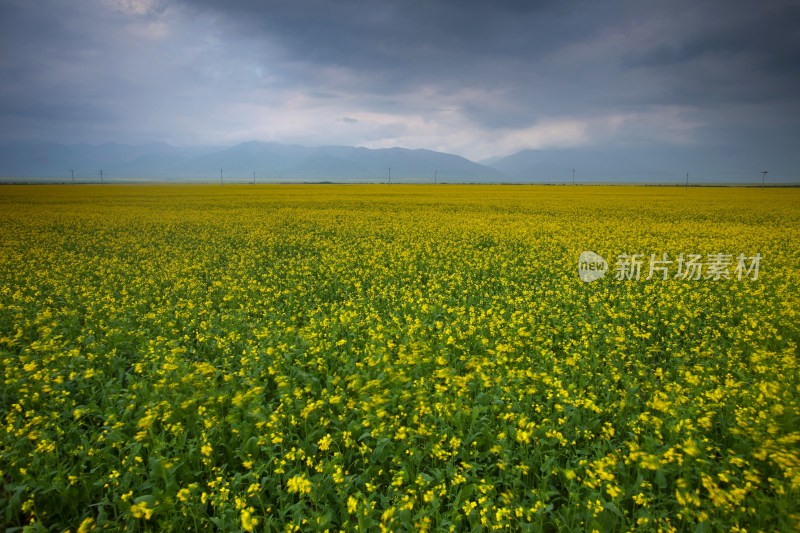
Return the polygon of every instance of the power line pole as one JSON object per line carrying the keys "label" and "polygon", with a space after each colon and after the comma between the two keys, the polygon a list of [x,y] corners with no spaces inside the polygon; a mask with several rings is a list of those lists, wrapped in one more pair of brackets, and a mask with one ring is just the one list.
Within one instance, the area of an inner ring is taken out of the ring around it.
{"label": "power line pole", "polygon": [[763,191],[766,176],[768,172],[767,170],[761,172],[762,176],[762,184],[761,188]]}
{"label": "power line pole", "polygon": [[388,167],[388,183],[391,184],[391,167]]}
{"label": "power line pole", "polygon": [[435,169],[434,176],[434,184],[436,185],[438,182],[438,170]]}
{"label": "power line pole", "polygon": [[71,172],[72,180],[73,185],[75,185],[74,170],[69,171]]}
{"label": "power line pole", "polygon": [[573,167],[572,172],[572,185],[575,186],[575,170]]}
{"label": "power line pole", "polygon": [[104,184],[103,174],[103,170],[102,169],[100,170],[101,184]]}
{"label": "power line pole", "polygon": [[223,170],[221,167],[220,172],[220,176],[221,186],[224,186],[223,175]]}
{"label": "power line pole", "polygon": [[253,183],[255,186],[256,182],[256,173],[254,170],[253,175]]}
{"label": "power line pole", "polygon": [[686,177],[685,188],[688,188],[689,179],[689,175],[687,172]]}

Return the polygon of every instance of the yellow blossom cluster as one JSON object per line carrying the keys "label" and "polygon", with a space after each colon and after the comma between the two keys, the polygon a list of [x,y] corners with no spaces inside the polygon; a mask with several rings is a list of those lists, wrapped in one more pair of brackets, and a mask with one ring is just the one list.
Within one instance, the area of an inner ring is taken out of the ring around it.
{"label": "yellow blossom cluster", "polygon": [[[266,531],[790,531],[800,529],[800,293],[800,190],[727,188],[335,185],[203,186],[2,186],[0,201],[0,515],[10,529],[169,531],[179,530]],[[613,273],[617,256],[675,257],[680,254],[761,256],[759,278],[617,277]],[[587,250],[606,258],[611,273],[588,284],[578,277],[578,257]]]}

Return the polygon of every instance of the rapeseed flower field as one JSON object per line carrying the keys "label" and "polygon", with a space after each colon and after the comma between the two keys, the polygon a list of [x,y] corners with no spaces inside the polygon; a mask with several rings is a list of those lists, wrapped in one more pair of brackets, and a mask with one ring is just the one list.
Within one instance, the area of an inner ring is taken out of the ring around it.
{"label": "rapeseed flower field", "polygon": [[[245,531],[795,531],[800,529],[800,409],[798,351],[800,336],[800,190],[714,188],[358,185],[115,186],[4,186],[0,191],[0,521],[8,530]],[[608,274],[585,284],[578,275],[578,257],[587,250],[607,260]],[[684,276],[690,258],[699,268]]]}

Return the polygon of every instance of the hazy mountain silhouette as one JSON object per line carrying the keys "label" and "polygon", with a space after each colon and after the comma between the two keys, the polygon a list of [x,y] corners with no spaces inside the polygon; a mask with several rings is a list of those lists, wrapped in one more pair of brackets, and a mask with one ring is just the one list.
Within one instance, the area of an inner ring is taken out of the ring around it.
{"label": "hazy mountain silhouette", "polygon": [[687,172],[691,183],[755,183],[761,181],[761,170],[769,170],[768,180],[774,183],[796,183],[800,177],[799,169],[791,159],[780,153],[761,154],[744,151],[735,151],[722,147],[688,147],[667,146],[643,150],[631,147],[597,149],[582,148],[536,150],[524,150],[502,158],[492,158],[480,162],[500,171],[511,181],[571,183],[574,169],[576,183],[588,183],[607,182],[613,183],[640,182],[679,184],[685,183]]}
{"label": "hazy mountain silhouette", "polygon": [[0,176],[22,178],[71,179],[70,169],[75,171],[77,181],[98,181],[101,168],[107,180],[148,179],[179,181],[210,181],[219,179],[221,168],[226,181],[252,181],[254,171],[259,181],[388,181],[390,172],[392,181],[429,182],[436,178],[444,182],[495,181],[503,179],[502,172],[455,155],[427,150],[412,150],[401,148],[373,149],[339,146],[310,147],[258,142],[247,142],[230,147],[198,147],[180,148],[165,144],[135,145],[114,144],[92,145],[85,144],[65,145],[46,143],[17,143],[0,146]]}
{"label": "hazy mountain silhouette", "polygon": [[254,141],[227,147],[203,146],[177,147],[162,143],[142,145],[112,144],[93,145],[89,144],[15,143],[0,145],[0,177],[5,179],[70,181],[74,169],[76,181],[98,181],[101,168],[106,180],[219,181],[221,168],[225,182],[251,182],[255,171],[257,181],[294,181],[385,182],[391,180],[395,182],[493,182],[571,183],[574,168],[576,183],[639,182],[683,184],[689,172],[691,183],[758,183],[763,169],[769,171],[768,183],[798,183],[800,176],[794,155],[778,146],[770,154],[711,147],[698,148],[673,146],[644,149],[634,147],[525,150],[503,157],[494,157],[477,163],[457,155],[421,149],[412,150],[401,148],[372,149],[344,146],[305,146]]}

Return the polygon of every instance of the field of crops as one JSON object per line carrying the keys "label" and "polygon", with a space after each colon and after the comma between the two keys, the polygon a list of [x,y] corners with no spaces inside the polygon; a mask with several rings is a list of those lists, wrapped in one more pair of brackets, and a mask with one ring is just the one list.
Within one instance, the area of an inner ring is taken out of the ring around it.
{"label": "field of crops", "polygon": [[[0,523],[13,530],[243,531],[477,531],[495,529],[542,531],[791,531],[800,529],[800,289],[800,190],[706,188],[338,185],[116,186],[3,186],[0,190]],[[609,262],[606,276],[587,284],[578,277],[578,259],[583,251],[594,251]],[[641,275],[619,265],[641,253]],[[691,255],[701,270],[680,275]]]}

